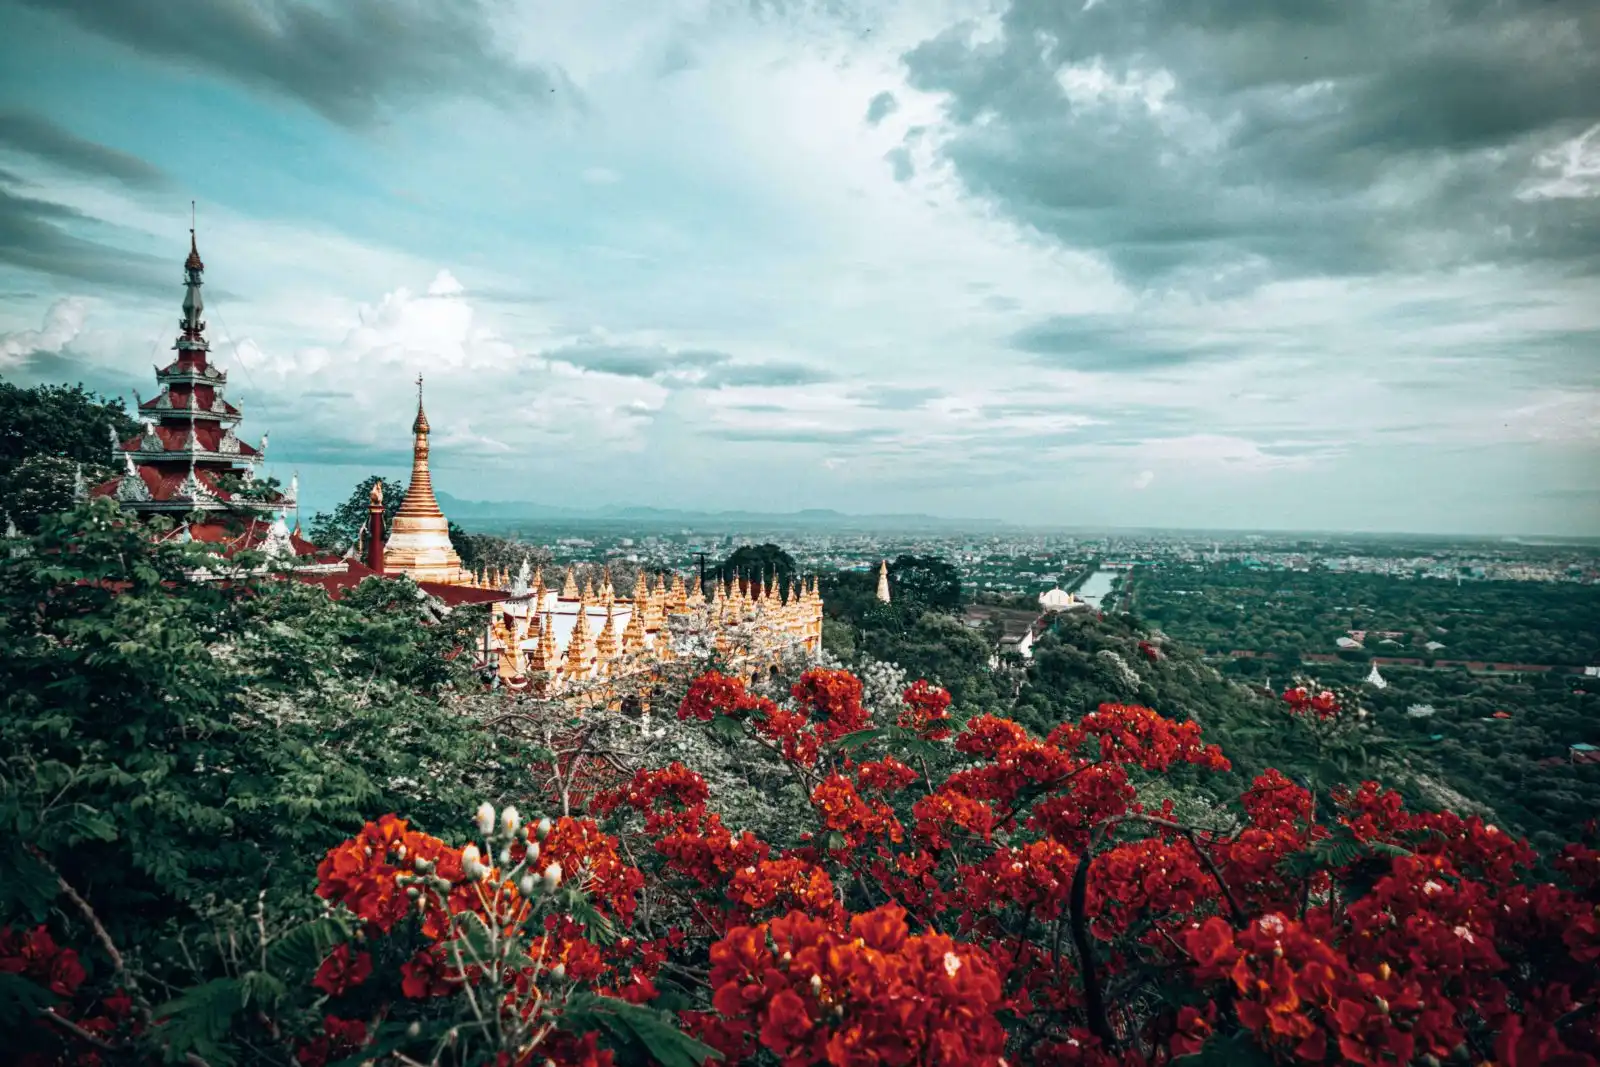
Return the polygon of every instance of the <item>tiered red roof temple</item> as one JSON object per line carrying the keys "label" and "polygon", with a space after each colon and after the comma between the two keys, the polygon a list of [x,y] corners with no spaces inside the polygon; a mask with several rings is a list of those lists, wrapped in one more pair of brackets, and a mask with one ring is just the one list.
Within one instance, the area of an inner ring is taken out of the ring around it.
{"label": "tiered red roof temple", "polygon": [[207,520],[183,523],[171,536],[226,545],[228,549],[265,548],[281,555],[310,556],[314,546],[288,531],[283,514],[295,505],[296,484],[286,493],[275,491],[241,495],[241,490],[253,482],[267,450],[267,434],[256,447],[245,442],[235,433],[243,412],[224,398],[227,373],[209,363],[209,344],[204,335],[202,286],[204,267],[191,229],[191,248],[185,264],[185,293],[174,361],[156,370],[159,395],[138,405],[144,431],[123,441],[112,432],[112,463],[122,468],[117,476],[87,491],[88,496],[112,496],[127,510],[138,513],[168,513],[177,517],[206,512]]}

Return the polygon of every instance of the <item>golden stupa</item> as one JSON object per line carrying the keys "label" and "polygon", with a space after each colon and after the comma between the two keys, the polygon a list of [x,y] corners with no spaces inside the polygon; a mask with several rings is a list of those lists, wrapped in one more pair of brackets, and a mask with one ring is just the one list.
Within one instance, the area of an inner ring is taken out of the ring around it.
{"label": "golden stupa", "polygon": [[418,411],[413,426],[414,442],[413,463],[410,484],[391,525],[390,533],[384,547],[384,573],[389,574],[406,574],[414,580],[456,585],[476,584],[476,578],[463,567],[450,539],[448,521],[438,504],[432,488],[429,467],[429,425],[422,403],[422,378],[418,376]]}

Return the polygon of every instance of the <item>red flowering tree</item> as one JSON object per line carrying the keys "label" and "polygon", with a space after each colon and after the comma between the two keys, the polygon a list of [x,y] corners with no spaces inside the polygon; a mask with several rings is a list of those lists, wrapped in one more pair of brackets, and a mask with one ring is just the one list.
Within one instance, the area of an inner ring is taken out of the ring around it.
{"label": "red flowering tree", "polygon": [[[1595,1065],[1600,1054],[1600,852],[1581,844],[1544,859],[1498,828],[1446,813],[1413,813],[1375,781],[1313,791],[1272,770],[1231,803],[1227,825],[1193,825],[1140,798],[1178,769],[1201,777],[1230,767],[1197,727],[1137,706],[1106,705],[1041,737],[997,716],[962,719],[939,689],[917,682],[890,715],[864,706],[860,682],[846,672],[812,669],[781,700],[714,672],[696,679],[679,706],[680,728],[703,729],[752,769],[775,769],[806,806],[805,824],[765,838],[729,823],[704,775],[680,762],[636,767],[559,817],[530,820],[483,805],[471,840],[456,846],[386,814],[320,859],[316,892],[329,906],[296,994],[278,1008],[279,1060],[317,1067],[345,1059],[436,1064],[779,1063],[789,1065],[1158,1065],[1172,1063]],[[81,1053],[114,1048],[138,1025],[110,992],[85,998],[83,974],[44,931],[6,931],[0,973],[78,1000],[36,1020]],[[1290,691],[1285,707],[1335,748],[1340,715],[1337,697]]]}

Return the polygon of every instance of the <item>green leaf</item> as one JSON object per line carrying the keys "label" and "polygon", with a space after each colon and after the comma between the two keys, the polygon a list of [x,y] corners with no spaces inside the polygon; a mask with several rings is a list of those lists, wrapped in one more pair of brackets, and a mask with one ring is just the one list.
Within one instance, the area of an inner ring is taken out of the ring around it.
{"label": "green leaf", "polygon": [[719,714],[713,717],[710,722],[710,731],[712,735],[724,740],[737,740],[743,737],[744,732],[740,723],[731,717]]}
{"label": "green leaf", "polygon": [[190,1051],[213,1065],[233,1063],[232,1051],[220,1044],[229,1032],[233,1017],[246,1003],[246,991],[239,979],[219,978],[189,989],[179,997],[155,1009],[154,1016],[161,1021],[158,1027],[170,1054],[178,1059]]}
{"label": "green leaf", "polygon": [[629,1046],[636,1045],[664,1067],[698,1067],[709,1059],[722,1059],[715,1050],[681,1032],[664,1013],[613,998],[590,994],[578,994],[570,1000],[562,1018],[562,1027],[576,1033],[598,1030],[604,1031],[618,1047],[619,1052],[630,1051]]}
{"label": "green leaf", "polygon": [[871,742],[883,739],[888,734],[884,728],[870,728],[853,732],[842,737],[837,743],[838,748],[845,751],[850,751],[861,747]]}
{"label": "green leaf", "polygon": [[344,923],[335,917],[324,917],[299,925],[274,941],[268,949],[267,962],[272,971],[280,975],[287,971],[314,971],[337,946],[348,939],[349,932]]}
{"label": "green leaf", "polygon": [[0,1027],[13,1031],[22,1029],[25,1023],[56,1002],[58,998],[46,988],[16,974],[0,972]]}
{"label": "green leaf", "polygon": [[36,922],[43,921],[51,904],[59,893],[59,883],[38,861],[16,842],[12,842],[0,855],[0,914],[11,916],[20,912]]}
{"label": "green leaf", "polygon": [[1236,1032],[1231,1034],[1217,1035],[1207,1042],[1196,1055],[1181,1058],[1181,1062],[1187,1067],[1271,1067],[1276,1061],[1257,1045],[1246,1032]]}

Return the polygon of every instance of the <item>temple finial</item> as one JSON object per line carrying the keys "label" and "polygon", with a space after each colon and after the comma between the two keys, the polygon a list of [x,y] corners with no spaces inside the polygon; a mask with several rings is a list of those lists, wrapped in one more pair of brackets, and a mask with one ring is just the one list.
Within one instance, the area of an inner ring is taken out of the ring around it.
{"label": "temple finial", "polygon": [[420,372],[416,380],[418,400],[417,414],[413,427],[413,434],[425,434],[430,432],[429,424],[423,406],[423,377]]}

